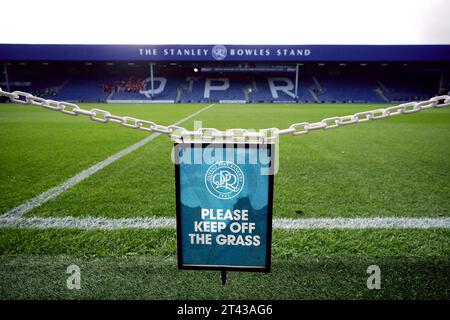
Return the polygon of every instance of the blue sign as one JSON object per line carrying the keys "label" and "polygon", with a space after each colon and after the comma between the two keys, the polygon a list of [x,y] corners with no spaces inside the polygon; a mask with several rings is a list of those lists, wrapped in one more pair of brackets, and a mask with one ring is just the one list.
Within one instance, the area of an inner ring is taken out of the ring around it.
{"label": "blue sign", "polygon": [[11,44],[0,44],[0,61],[146,61],[150,62],[169,61],[218,61],[287,62],[315,61],[319,62],[334,61],[358,61],[362,62],[377,61],[398,61],[402,62],[415,61],[419,62],[432,61],[450,61],[450,45],[220,45],[86,45]]}
{"label": "blue sign", "polygon": [[232,144],[234,145],[181,143],[175,145],[177,208],[177,231],[178,265],[180,269],[232,270],[270,272],[271,233],[272,225],[272,202],[274,162],[274,146],[270,144]]}

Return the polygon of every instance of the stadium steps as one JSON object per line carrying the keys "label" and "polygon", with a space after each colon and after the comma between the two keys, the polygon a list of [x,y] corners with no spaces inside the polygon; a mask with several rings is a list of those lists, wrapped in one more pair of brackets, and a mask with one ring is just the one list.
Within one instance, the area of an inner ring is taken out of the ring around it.
{"label": "stadium steps", "polygon": [[312,78],[314,83],[315,84],[319,91],[319,92],[323,92],[323,91],[322,87],[317,78],[313,76]]}
{"label": "stadium steps", "polygon": [[389,98],[385,95],[383,90],[382,88],[379,88],[375,89],[375,91],[384,101],[388,103],[390,102]]}
{"label": "stadium steps", "polygon": [[62,83],[61,84],[61,85],[56,88],[57,92],[58,92],[64,88],[69,82],[72,79],[69,77]]}
{"label": "stadium steps", "polygon": [[106,101],[107,101],[111,100],[113,95],[114,95],[115,91],[111,91],[108,95],[106,99]]}
{"label": "stadium steps", "polygon": [[390,102],[389,98],[385,95],[385,92],[388,90],[381,80],[377,78],[374,78],[374,80],[378,86],[379,87],[375,90],[380,96],[383,100],[389,103]]}
{"label": "stadium steps", "polygon": [[308,91],[311,95],[316,103],[320,103],[320,99],[319,98],[314,91],[310,88],[308,88]]}
{"label": "stadium steps", "polygon": [[178,89],[177,87],[177,92],[175,102],[180,102],[182,100],[183,88],[179,87]]}
{"label": "stadium steps", "polygon": [[375,81],[378,85],[383,91],[384,92],[386,92],[388,90],[381,80],[377,78],[374,78]]}
{"label": "stadium steps", "polygon": [[252,83],[252,88],[253,92],[258,92],[258,88],[256,80],[253,78]]}

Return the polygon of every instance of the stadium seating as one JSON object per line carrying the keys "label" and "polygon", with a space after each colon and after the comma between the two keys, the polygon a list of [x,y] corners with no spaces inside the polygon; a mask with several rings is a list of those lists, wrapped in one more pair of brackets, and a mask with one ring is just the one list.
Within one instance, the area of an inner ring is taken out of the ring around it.
{"label": "stadium seating", "polygon": [[[60,88],[64,85],[67,80],[67,77],[63,75],[56,75],[44,81],[43,82],[41,76],[31,75],[23,75],[17,74],[9,79],[10,87],[10,91],[23,91],[32,93],[40,96],[46,98],[54,98]],[[1,87],[6,90],[6,86],[3,81]]]}
{"label": "stadium seating", "polygon": [[316,72],[300,73],[297,96],[295,94],[295,77],[293,73],[229,73],[194,73],[183,75],[177,73],[165,74],[159,70],[154,76],[154,91],[152,92],[148,70],[136,68],[131,70],[108,72],[98,72],[78,70],[76,73],[60,72],[43,77],[40,71],[21,73],[22,69],[14,70],[9,78],[10,90],[17,90],[31,92],[47,98],[69,101],[88,102],[134,102],[229,102],[233,101],[255,103],[374,103],[399,102],[425,99],[449,89],[448,80],[450,76],[436,73],[427,73],[418,71],[414,73],[398,72],[375,74],[345,71],[333,72],[320,70]]}
{"label": "stadium seating", "polygon": [[177,98],[177,91],[181,84],[180,79],[174,77],[170,78],[164,77],[155,77],[154,80],[153,95],[152,92],[150,77],[143,80],[144,84],[142,89],[140,90],[129,92],[123,89],[120,89],[112,93],[108,100],[110,101],[119,100],[164,100],[175,101]]}
{"label": "stadium seating", "polygon": [[246,101],[246,97],[244,91],[245,87],[249,84],[239,80],[234,80],[227,77],[215,77],[211,76],[206,78],[192,77],[187,78],[183,87],[180,102],[190,102],[213,101]]}
{"label": "stadium seating", "polygon": [[378,79],[384,88],[383,92],[389,101],[396,102],[402,102],[406,101],[427,99],[431,95],[437,94],[439,87],[439,81],[438,77],[434,77],[426,74],[408,74],[410,75],[405,75],[383,76]]}
{"label": "stadium seating", "polygon": [[105,101],[109,93],[104,92],[101,88],[101,84],[103,83],[102,78],[82,77],[78,77],[69,79],[65,85],[59,90],[54,99],[60,100],[80,102],[98,102]]}
{"label": "stadium seating", "polygon": [[312,92],[315,88],[311,77],[305,76],[301,76],[299,80],[299,85],[296,99],[295,94],[295,88],[294,90],[295,82],[293,76],[270,76],[268,77],[260,77],[256,78],[252,87],[251,98],[251,102],[297,102],[295,101],[306,103],[316,102],[314,95]]}
{"label": "stadium seating", "polygon": [[324,75],[316,77],[316,81],[320,84],[320,88],[318,92],[318,96],[321,102],[334,103],[378,103],[389,102],[376,90],[378,89],[376,81],[372,78],[366,76],[332,75]]}
{"label": "stadium seating", "polygon": [[204,101],[204,89],[205,81],[196,77],[187,77],[185,83],[181,88],[182,88],[182,95],[181,102],[187,103],[192,102],[199,102]]}

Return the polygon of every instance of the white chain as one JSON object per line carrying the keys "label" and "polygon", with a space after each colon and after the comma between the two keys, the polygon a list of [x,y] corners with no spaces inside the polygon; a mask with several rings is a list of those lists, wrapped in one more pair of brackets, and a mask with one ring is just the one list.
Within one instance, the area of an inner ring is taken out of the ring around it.
{"label": "white chain", "polygon": [[285,135],[289,134],[294,136],[303,135],[315,130],[322,129],[331,129],[353,124],[362,123],[372,120],[376,120],[399,115],[415,113],[430,108],[440,108],[450,106],[450,95],[437,96],[425,101],[415,102],[410,102],[386,108],[378,109],[356,113],[352,115],[331,117],[318,122],[305,122],[293,123],[287,129],[272,128],[268,128],[257,131],[239,128],[223,131],[213,128],[201,128],[194,131],[190,131],[182,127],[173,125],[165,126],[148,121],[126,116],[116,116],[107,111],[95,108],[88,110],[80,108],[77,104],[41,98],[25,92],[19,91],[10,92],[4,91],[0,88],[0,95],[9,98],[11,102],[34,105],[74,116],[83,115],[90,117],[91,120],[103,123],[112,122],[117,123],[124,127],[152,132],[156,132],[167,135],[174,139],[211,140],[219,138],[225,139],[264,140],[270,140],[276,138],[281,135]]}

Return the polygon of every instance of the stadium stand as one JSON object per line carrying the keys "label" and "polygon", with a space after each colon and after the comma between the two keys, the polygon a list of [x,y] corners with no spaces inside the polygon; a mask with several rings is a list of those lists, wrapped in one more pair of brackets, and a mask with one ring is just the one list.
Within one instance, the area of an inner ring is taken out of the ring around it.
{"label": "stadium stand", "polygon": [[345,75],[337,74],[335,75],[323,75],[317,77],[317,81],[320,85],[318,95],[321,102],[334,103],[380,103],[387,102],[379,92],[379,87],[374,79],[363,75]]}
{"label": "stadium stand", "polygon": [[414,100],[426,99],[430,94],[430,92],[438,93],[439,89],[439,82],[438,77],[434,77],[426,74],[412,74],[408,75],[397,75],[380,77],[379,80],[384,88],[383,92],[389,101],[395,102],[399,102],[411,99]]}
{"label": "stadium stand", "polygon": [[[42,97],[47,98],[54,98],[57,94],[60,89],[64,86],[67,80],[64,76],[56,76],[51,79],[44,81],[41,80],[40,76],[16,74],[11,78],[9,80],[10,91],[24,91],[31,92]],[[0,86],[5,87],[6,83],[4,81],[0,82]]]}
{"label": "stadium stand", "polygon": [[72,78],[67,81],[65,85],[60,88],[54,98],[58,100],[63,100],[71,102],[98,102],[105,101],[109,93],[103,91],[101,86],[103,82],[102,78],[85,77],[81,76],[82,77]]}
{"label": "stadium stand", "polygon": [[[152,90],[148,67],[133,66],[97,67],[59,65],[43,72],[43,67],[38,65],[25,67],[9,66],[9,90],[27,91],[48,98],[73,102],[181,102],[185,103],[194,102],[299,103],[372,103],[399,102],[424,99],[437,94],[446,94],[450,88],[448,72],[429,72],[416,66],[413,72],[401,69],[376,71],[361,71],[354,67],[344,68],[308,68],[300,74],[296,96],[295,91],[295,77],[293,72],[194,72],[191,66],[175,71],[161,67],[155,70]],[[5,88],[6,80],[1,79],[0,85]]]}
{"label": "stadium stand", "polygon": [[317,89],[310,76],[301,77],[296,98],[295,93],[295,81],[292,76],[279,75],[279,76],[258,77],[252,84],[251,101],[256,103],[263,102],[279,102],[277,103],[285,102],[299,102],[308,103],[317,102],[314,92]]}

